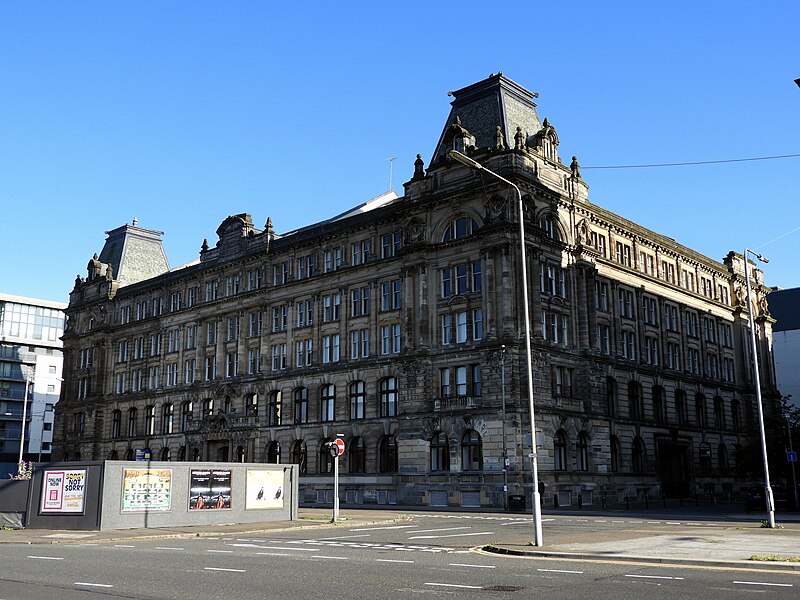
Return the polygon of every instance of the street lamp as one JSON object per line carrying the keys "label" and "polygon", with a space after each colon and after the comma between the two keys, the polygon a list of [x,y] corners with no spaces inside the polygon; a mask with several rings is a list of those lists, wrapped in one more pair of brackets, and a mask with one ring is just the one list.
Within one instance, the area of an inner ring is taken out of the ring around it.
{"label": "street lamp", "polygon": [[533,389],[531,343],[530,312],[529,306],[524,222],[524,209],[521,191],[517,185],[465,155],[455,150],[449,151],[449,156],[458,162],[466,166],[486,173],[513,187],[518,197],[521,267],[523,294],[526,352],[526,360],[529,408],[530,413],[531,439],[532,451],[530,455],[532,462],[532,470],[533,490],[532,495],[534,527],[534,546],[543,546],[540,495],[538,485],[538,466],[535,423]]}
{"label": "street lamp", "polygon": [[21,472],[22,467],[25,438],[25,429],[27,417],[27,409],[28,397],[30,381],[29,374],[26,374],[24,395],[23,400],[22,427],[20,441],[18,464],[18,472]]}
{"label": "street lamp", "polygon": [[[795,510],[800,510],[800,501],[798,498],[798,490],[796,478],[795,465],[796,460],[791,460],[792,483],[793,497]],[[787,430],[789,445],[789,452],[794,454],[792,435],[792,425],[790,419],[790,414],[788,410],[785,412],[787,424]],[[790,394],[783,397],[787,402],[791,399],[792,395]]]}
{"label": "street lamp", "polygon": [[752,302],[750,280],[748,266],[748,253],[765,264],[770,261],[764,256],[746,248],[744,252],[744,266],[746,286],[747,304],[751,337],[751,346],[754,370],[754,379],[759,421],[760,438],[764,473],[764,480],[768,522],[768,528],[775,528],[775,517],[773,492],[770,483],[767,451],[764,422],[759,366],[759,356],[754,321],[754,308]]}

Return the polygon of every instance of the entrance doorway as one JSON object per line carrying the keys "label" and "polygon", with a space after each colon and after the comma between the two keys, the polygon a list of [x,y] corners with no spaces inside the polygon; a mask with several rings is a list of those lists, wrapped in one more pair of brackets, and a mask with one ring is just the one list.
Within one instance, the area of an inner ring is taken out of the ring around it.
{"label": "entrance doorway", "polygon": [[658,448],[657,471],[661,482],[662,492],[666,498],[684,498],[690,496],[690,486],[688,464],[688,446],[671,442],[658,442]]}

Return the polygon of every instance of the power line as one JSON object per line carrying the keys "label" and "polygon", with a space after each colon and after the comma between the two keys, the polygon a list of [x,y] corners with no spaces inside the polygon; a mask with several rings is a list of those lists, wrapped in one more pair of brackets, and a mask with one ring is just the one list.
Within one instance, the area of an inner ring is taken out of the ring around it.
{"label": "power line", "polygon": [[800,154],[783,155],[760,157],[718,160],[686,162],[649,164],[627,165],[585,166],[581,165],[581,170],[592,169],[623,169],[644,168],[667,167],[688,166],[745,162],[771,160],[800,157]]}

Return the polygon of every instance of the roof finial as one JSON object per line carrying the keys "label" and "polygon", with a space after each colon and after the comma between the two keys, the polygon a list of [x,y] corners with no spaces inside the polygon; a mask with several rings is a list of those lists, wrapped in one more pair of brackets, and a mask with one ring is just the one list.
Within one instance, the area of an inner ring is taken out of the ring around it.
{"label": "roof finial", "polygon": [[134,216],[133,220],[132,221],[132,225],[133,227],[137,227],[138,225],[138,221],[137,217]]}

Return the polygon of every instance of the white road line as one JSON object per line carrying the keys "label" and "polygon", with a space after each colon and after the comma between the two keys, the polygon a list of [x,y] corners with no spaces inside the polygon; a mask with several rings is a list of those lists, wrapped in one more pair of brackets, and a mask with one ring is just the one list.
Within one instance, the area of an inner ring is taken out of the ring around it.
{"label": "white road line", "polygon": [[482,568],[493,569],[497,567],[490,565],[465,564],[462,563],[449,563],[449,566],[463,567],[478,568]]}
{"label": "white road line", "polygon": [[664,576],[648,575],[626,574],[625,577],[638,578],[651,579],[674,580],[682,580],[685,578],[681,577]]}
{"label": "white road line", "polygon": [[376,559],[376,562],[383,562],[398,563],[413,564],[414,561],[410,560],[388,559]]}
{"label": "white road line", "polygon": [[319,550],[316,548],[307,548],[289,547],[267,546],[250,546],[255,547],[260,549],[273,550],[281,550],[300,551],[313,552]]}
{"label": "white road line", "polygon": [[210,567],[204,567],[204,570],[214,571],[231,572],[243,573],[247,571],[243,569],[222,568]]}
{"label": "white road line", "polygon": [[221,550],[207,549],[206,551],[210,553],[233,553],[233,551],[231,550]]}
{"label": "white road line", "polygon": [[585,573],[583,571],[571,570],[548,569],[537,569],[537,571],[542,572],[562,573],[567,574],[581,574]]}
{"label": "white road line", "polygon": [[438,529],[420,530],[416,530],[411,533],[426,533],[444,531],[471,529],[471,526],[464,526],[460,527],[442,528]]}
{"label": "white road line", "polygon": [[669,525],[681,525],[681,523],[679,522],[671,522],[667,521],[666,524]]}
{"label": "white road line", "polygon": [[286,553],[276,553],[264,552],[260,552],[255,554],[258,554],[256,555],[275,556],[290,556],[290,554]]}
{"label": "white road line", "polygon": [[26,557],[29,559],[33,559],[52,560],[65,560],[61,557],[40,556],[34,556],[30,555]]}
{"label": "white road line", "polygon": [[348,558],[349,557],[339,556],[317,555],[313,555],[312,558],[330,559],[339,560],[347,560]]}
{"label": "white road line", "polygon": [[388,530],[392,530],[414,528],[418,528],[420,525],[399,525],[397,526],[374,527],[356,528],[349,530],[352,531],[365,531]]}
{"label": "white road line", "polygon": [[595,523],[605,523],[608,521],[604,520],[594,520]]}
{"label": "white road line", "polygon": [[158,550],[166,550],[183,551],[184,549],[185,548],[177,547],[156,547],[153,549]]}
{"label": "white road line", "polygon": [[780,587],[793,587],[793,584],[777,583],[762,582],[740,581],[733,581],[732,584],[753,585],[773,586]]}
{"label": "white road line", "polygon": [[472,589],[484,589],[480,586],[475,586],[454,584],[442,583],[427,582],[427,583],[422,584],[428,586],[438,586],[455,588]]}
{"label": "white road line", "polygon": [[112,588],[113,586],[114,585],[88,582],[74,582],[74,585],[79,586],[99,587],[106,588]]}
{"label": "white road line", "polygon": [[112,547],[119,548],[135,548],[135,546],[134,545],[116,544]]}
{"label": "white road line", "polygon": [[436,539],[456,537],[470,536],[481,535],[494,535],[496,532],[474,532],[472,533],[456,534],[436,536],[431,535],[425,536],[411,536],[407,539]]}
{"label": "white road line", "polygon": [[320,538],[322,540],[331,540],[346,539],[357,538],[370,537],[370,534],[360,534],[356,535],[346,536],[328,537]]}

